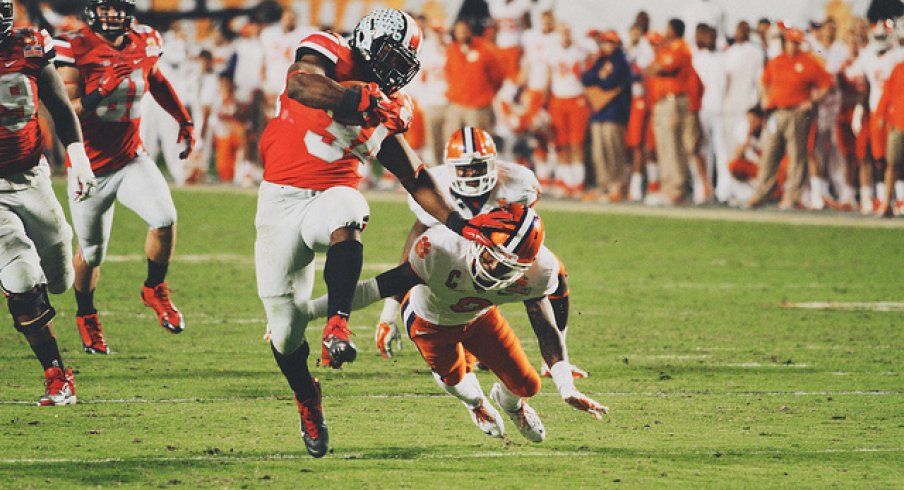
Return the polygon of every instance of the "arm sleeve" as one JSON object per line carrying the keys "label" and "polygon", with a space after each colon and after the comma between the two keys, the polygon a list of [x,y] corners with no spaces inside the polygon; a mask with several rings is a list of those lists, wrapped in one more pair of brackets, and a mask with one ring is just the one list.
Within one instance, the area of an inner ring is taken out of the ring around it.
{"label": "arm sleeve", "polygon": [[191,122],[191,117],[188,112],[179,99],[170,83],[159,69],[154,69],[148,76],[149,91],[160,106],[178,122],[180,126]]}

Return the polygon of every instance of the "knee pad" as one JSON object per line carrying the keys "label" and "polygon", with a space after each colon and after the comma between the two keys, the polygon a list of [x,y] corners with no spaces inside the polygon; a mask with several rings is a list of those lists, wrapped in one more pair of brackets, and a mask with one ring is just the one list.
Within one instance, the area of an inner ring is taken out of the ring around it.
{"label": "knee pad", "polygon": [[12,293],[8,300],[8,307],[14,321],[14,325],[16,329],[26,335],[36,333],[51,322],[55,315],[55,309],[51,306],[47,292],[46,285],[39,285],[24,293]]}
{"label": "knee pad", "polygon": [[305,341],[304,335],[308,321],[295,305],[291,297],[278,297],[276,298],[263,298],[268,321],[268,330],[272,347],[282,354],[291,353],[297,350]]}

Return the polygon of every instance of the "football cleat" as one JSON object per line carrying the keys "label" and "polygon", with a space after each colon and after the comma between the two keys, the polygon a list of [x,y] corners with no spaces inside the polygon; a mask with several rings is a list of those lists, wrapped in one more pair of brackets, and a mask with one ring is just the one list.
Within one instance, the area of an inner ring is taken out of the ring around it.
{"label": "football cleat", "polygon": [[491,437],[502,437],[504,434],[504,424],[498,411],[488,401],[485,397],[481,399],[480,404],[476,407],[471,407],[465,404],[468,409],[472,419],[475,424],[482,432]]}
{"label": "football cleat", "polygon": [[182,332],[185,328],[183,315],[172,303],[169,297],[168,285],[164,282],[157,285],[152,288],[147,286],[143,287],[141,294],[141,298],[145,305],[153,309],[157,316],[161,326],[171,333],[177,334]]}
{"label": "football cleat", "polygon": [[44,395],[40,397],[37,403],[40,406],[52,406],[76,404],[77,400],[76,395],[74,378],[71,369],[62,370],[56,367],[51,367],[44,371],[45,383],[45,391]]}
{"label": "football cleat", "polygon": [[317,394],[315,398],[301,402],[296,395],[295,398],[300,417],[300,428],[303,440],[307,450],[311,456],[318,458],[323,457],[326,453],[328,449],[329,439],[327,426],[323,418],[321,390],[319,382],[316,378],[313,381],[315,385]]}
{"label": "football cleat", "polygon": [[375,333],[375,343],[382,357],[387,359],[393,357],[393,341],[395,342],[396,350],[401,350],[402,344],[402,338],[399,330],[395,322],[380,322],[377,327]]}
{"label": "football cleat", "polygon": [[352,362],[356,359],[357,351],[355,344],[350,339],[351,332],[348,328],[348,323],[347,319],[339,315],[333,315],[328,321],[324,329],[322,337],[322,344],[321,365],[339,369],[345,362]]}
{"label": "football cleat", "polygon": [[[504,410],[523,436],[532,442],[542,442],[545,438],[545,429],[539,416],[533,408],[528,405],[523,398],[519,408],[513,411]],[[491,390],[490,397],[498,404],[502,406],[500,401],[501,395],[501,385],[496,382]]]}
{"label": "football cleat", "polygon": [[97,313],[89,315],[76,316],[76,322],[85,352],[91,354],[109,354],[108,348]]}
{"label": "football cleat", "polygon": [[[579,368],[571,364],[571,370],[572,378],[577,379],[581,379],[588,378],[590,374],[586,371]],[[551,373],[547,364],[544,362],[542,362],[540,374],[543,377],[551,377]]]}

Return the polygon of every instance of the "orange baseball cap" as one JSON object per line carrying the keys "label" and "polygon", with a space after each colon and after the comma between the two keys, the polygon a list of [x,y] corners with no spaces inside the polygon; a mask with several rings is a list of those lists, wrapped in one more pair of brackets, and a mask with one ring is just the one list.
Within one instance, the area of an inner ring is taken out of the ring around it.
{"label": "orange baseball cap", "polygon": [[621,44],[621,40],[619,36],[614,30],[603,31],[603,32],[599,33],[598,40],[600,42],[609,42],[617,44]]}
{"label": "orange baseball cap", "polygon": [[804,38],[804,33],[802,30],[795,28],[789,28],[784,31],[784,37],[786,41],[794,42],[799,43],[803,42]]}

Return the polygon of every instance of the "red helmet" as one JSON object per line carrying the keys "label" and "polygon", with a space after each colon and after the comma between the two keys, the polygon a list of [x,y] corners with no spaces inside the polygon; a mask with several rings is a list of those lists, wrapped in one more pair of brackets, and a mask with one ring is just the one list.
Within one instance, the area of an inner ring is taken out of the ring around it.
{"label": "red helmet", "polygon": [[542,246],[545,234],[542,222],[534,210],[521,204],[514,203],[505,208],[493,211],[508,211],[511,216],[506,231],[493,232],[488,236],[494,245],[489,247],[472,242],[468,252],[469,270],[475,284],[483,290],[496,290],[508,287],[520,278],[532,265]]}
{"label": "red helmet", "polygon": [[446,147],[444,157],[444,163],[452,166],[453,171],[451,189],[458,195],[470,197],[482,196],[492,190],[498,180],[498,172],[496,166],[496,160],[497,152],[495,143],[491,135],[482,129],[471,127],[465,127],[451,135]]}

